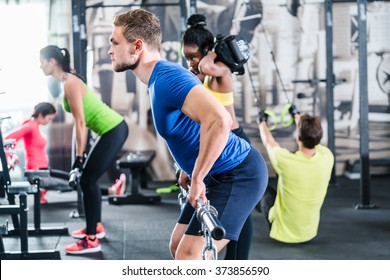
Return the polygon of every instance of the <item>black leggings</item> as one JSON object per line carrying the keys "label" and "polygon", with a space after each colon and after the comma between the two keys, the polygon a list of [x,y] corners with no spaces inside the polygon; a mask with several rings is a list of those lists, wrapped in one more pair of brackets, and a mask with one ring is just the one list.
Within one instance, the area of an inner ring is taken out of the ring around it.
{"label": "black leggings", "polygon": [[238,239],[237,241],[231,240],[228,244],[226,248],[226,254],[224,259],[227,260],[248,260],[252,237],[253,235],[253,228],[251,215],[250,214],[245,222],[242,229]]}
{"label": "black leggings", "polygon": [[[253,228],[251,215],[249,215],[243,226],[238,240],[236,241],[231,240],[226,247],[226,251],[225,260],[246,260],[249,258],[249,254],[253,233]],[[241,127],[231,131],[235,134],[249,143],[250,143],[250,140]]]}
{"label": "black leggings", "polygon": [[277,192],[276,191],[273,187],[272,185],[268,185],[266,190],[260,202],[262,213],[264,213],[264,216],[266,220],[270,230],[272,225],[271,224],[268,218],[269,212],[271,208],[274,204],[276,199]]}
{"label": "black leggings", "polygon": [[80,180],[80,184],[83,194],[83,199],[85,211],[86,223],[86,234],[92,235],[96,235],[96,227],[98,222],[101,222],[101,193],[99,185],[97,183],[98,180],[109,168],[122,148],[128,136],[128,127],[125,121],[122,121],[119,125],[103,135],[99,137],[92,147],[88,155]]}

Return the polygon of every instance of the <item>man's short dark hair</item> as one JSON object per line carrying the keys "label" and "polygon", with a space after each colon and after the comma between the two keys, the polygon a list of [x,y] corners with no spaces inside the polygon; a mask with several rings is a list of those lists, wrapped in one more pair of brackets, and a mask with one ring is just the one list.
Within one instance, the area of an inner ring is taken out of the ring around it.
{"label": "man's short dark hair", "polygon": [[304,147],[311,149],[313,148],[320,143],[321,140],[323,135],[323,132],[320,118],[317,116],[311,116],[307,114],[304,114],[300,119],[298,126],[299,139],[302,143]]}

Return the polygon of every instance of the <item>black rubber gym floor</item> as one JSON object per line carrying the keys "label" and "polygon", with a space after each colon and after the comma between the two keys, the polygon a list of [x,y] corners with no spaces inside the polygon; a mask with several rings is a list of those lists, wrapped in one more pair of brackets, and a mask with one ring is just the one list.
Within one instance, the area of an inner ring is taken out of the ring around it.
{"label": "black rubber gym floor", "polygon": [[[329,187],[327,196],[323,207],[318,235],[314,240],[305,244],[285,244],[269,239],[263,214],[254,209],[252,216],[254,227],[254,233],[250,258],[256,260],[390,260],[390,176],[375,176],[370,181],[370,203],[375,204],[376,208],[370,209],[355,209],[355,203],[361,203],[360,191],[360,181],[341,177],[336,178],[336,184]],[[163,194],[161,203],[144,205],[110,205],[105,197],[103,203],[103,221],[106,231],[106,238],[102,240],[102,252],[75,256],[65,254],[63,248],[76,240],[68,235],[34,236],[29,236],[29,250],[59,250],[61,259],[66,260],[167,260],[171,259],[168,248],[170,234],[179,213],[179,207],[177,199],[177,193]],[[50,204],[42,205],[42,226],[63,226],[68,228],[69,232],[85,226],[83,218],[70,218],[69,213],[76,208],[76,192],[62,193],[50,191],[46,194]],[[3,237],[5,251],[17,251],[21,249],[18,237]],[[170,185],[167,183],[153,183],[149,184],[150,192],[154,192],[154,188]],[[30,222],[32,222],[32,198],[28,197]],[[0,220],[1,225],[7,219],[11,220],[9,216],[1,215]],[[224,252],[219,254],[219,259],[223,258]],[[271,178],[271,184],[276,179]],[[4,200],[2,204],[8,203]]]}

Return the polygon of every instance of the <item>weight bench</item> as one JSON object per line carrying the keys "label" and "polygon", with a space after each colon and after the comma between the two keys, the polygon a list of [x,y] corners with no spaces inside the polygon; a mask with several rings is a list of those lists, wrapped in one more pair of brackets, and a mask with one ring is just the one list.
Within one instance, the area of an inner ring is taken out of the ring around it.
{"label": "weight bench", "polygon": [[[25,176],[30,184],[33,185],[35,184],[37,187],[37,192],[26,192],[34,195],[34,212],[33,210],[34,218],[34,227],[28,229],[30,235],[49,235],[53,234],[55,235],[68,234],[68,227],[41,227],[41,213],[40,194],[40,190],[42,182],[45,178],[50,178],[50,177],[62,179],[67,182],[69,176],[66,172],[58,170],[35,170],[33,171],[25,171]],[[74,190],[65,184],[65,186],[57,185],[49,186],[45,185],[44,187],[52,190],[69,191]],[[11,198],[14,202],[13,194],[9,193],[9,199]],[[10,231],[9,234],[12,235],[14,231]],[[15,221],[12,222],[15,224]]]}
{"label": "weight bench", "polygon": [[[122,204],[140,204],[157,203],[161,201],[161,196],[152,194],[146,194],[141,192],[140,189],[147,189],[147,184],[146,169],[151,163],[155,156],[156,152],[151,150],[149,151],[131,151],[127,154],[123,155],[116,163],[117,169],[126,169],[126,168],[130,170],[129,178],[128,182],[131,182],[130,190],[128,184],[124,195],[110,195],[108,198],[108,202],[111,204],[121,205]],[[129,188],[129,193],[126,192]]]}
{"label": "weight bench", "polygon": [[[72,218],[80,218],[85,217],[84,205],[82,195],[82,191],[80,185],[74,186],[69,185],[70,174],[64,171],[55,169],[49,169],[47,170],[42,170],[26,171],[25,174],[31,184],[37,184],[39,189],[44,188],[52,190],[57,190],[63,192],[73,191],[76,190],[77,192],[77,210],[72,210],[69,216]],[[35,197],[36,201],[39,202],[39,197]],[[52,180],[57,180],[60,179],[59,183]]]}
{"label": "weight bench", "polygon": [[[38,193],[38,189],[37,185],[33,185],[26,181],[24,182],[17,182],[11,183],[11,181],[7,165],[2,135],[0,127],[0,197],[4,198],[7,193],[9,205],[0,205],[0,214],[7,214],[11,215],[14,225],[14,233],[20,236],[21,251],[6,251],[3,242],[3,235],[9,235],[8,226],[8,222],[3,226],[0,227],[0,260],[13,259],[60,259],[60,254],[58,250],[49,250],[29,251],[28,246],[28,218],[27,193]],[[19,204],[15,204],[15,196],[19,194]],[[20,218],[20,222],[19,224],[18,214]]]}

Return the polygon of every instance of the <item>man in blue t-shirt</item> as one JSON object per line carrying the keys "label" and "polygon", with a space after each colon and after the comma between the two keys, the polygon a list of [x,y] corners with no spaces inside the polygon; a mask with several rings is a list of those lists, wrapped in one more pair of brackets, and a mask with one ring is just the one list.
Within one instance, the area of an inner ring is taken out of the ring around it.
{"label": "man in blue t-shirt", "polygon": [[230,132],[232,120],[228,112],[220,103],[200,82],[198,78],[186,69],[175,63],[161,60],[160,54],[161,42],[161,27],[158,18],[152,13],[143,9],[134,9],[115,16],[109,53],[111,57],[113,69],[117,72],[132,70],[136,77],[148,87],[154,123],[157,131],[164,139],[174,159],[182,170],[179,180],[180,185],[185,187],[190,183],[188,201],[180,215],[171,237],[170,248],[172,255],[175,259],[201,259],[204,240],[199,234],[201,226],[194,214],[197,207],[197,200],[210,201],[219,213],[218,217],[226,232],[224,239],[215,242],[218,252],[231,240],[237,240],[244,222],[261,198],[268,182],[268,172],[265,162],[259,152],[245,141]]}

